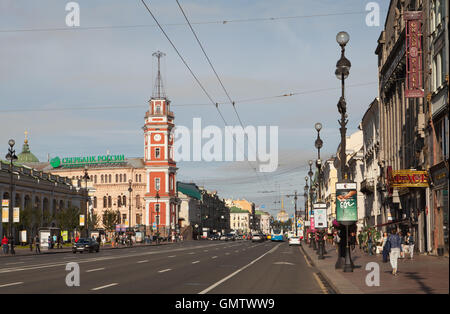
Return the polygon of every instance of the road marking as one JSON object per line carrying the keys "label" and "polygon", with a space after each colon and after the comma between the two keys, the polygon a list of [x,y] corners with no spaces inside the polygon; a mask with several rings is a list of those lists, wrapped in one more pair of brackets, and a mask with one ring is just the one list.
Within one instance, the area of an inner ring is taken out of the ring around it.
{"label": "road marking", "polygon": [[171,271],[173,269],[164,269],[166,270],[157,271],[160,273],[167,272],[167,271]]}
{"label": "road marking", "polygon": [[314,277],[318,283],[321,289],[324,294],[328,294],[328,290],[327,290],[318,276],[317,273],[313,273]]}
{"label": "road marking", "polygon": [[306,256],[303,252],[299,246],[299,250],[302,254],[306,262],[309,267],[313,267],[312,266]]}
{"label": "road marking", "polygon": [[224,282],[233,277],[240,272],[245,269],[252,265],[258,261],[266,255],[270,253],[273,253],[281,244],[280,242],[279,244],[259,257],[254,260],[245,266],[239,269],[228,276],[224,278],[207,288],[200,292],[198,293],[201,294],[205,294]]}
{"label": "road marking", "polygon": [[4,265],[9,265],[22,264],[26,262],[15,262],[13,263],[7,263]]}
{"label": "road marking", "polygon": [[199,261],[196,261],[192,262],[192,264],[195,264],[201,262]]}
{"label": "road marking", "polygon": [[95,269],[88,270],[85,272],[91,272],[103,270],[106,268],[99,268]]}
{"label": "road marking", "polygon": [[213,256],[212,259],[214,259],[218,257],[219,256]]}
{"label": "road marking", "polygon": [[276,262],[273,264],[278,265],[295,265],[295,264],[288,262]]}
{"label": "road marking", "polygon": [[138,263],[144,263],[149,261],[147,260],[143,260],[141,261],[136,262]]}
{"label": "road marking", "polygon": [[167,256],[170,258],[176,257],[176,255],[171,255],[173,256]]}
{"label": "road marking", "polygon": [[229,255],[231,254],[227,252],[227,253],[224,254]]}
{"label": "road marking", "polygon": [[189,252],[191,253],[187,253],[191,255],[196,253],[193,252]]}
{"label": "road marking", "polygon": [[12,283],[1,285],[0,284],[0,288],[5,287],[7,287],[16,285],[23,284],[23,282],[14,282],[16,283]]}
{"label": "road marking", "polygon": [[118,285],[118,283],[114,283],[107,285],[91,289],[91,291],[101,290],[102,289]]}

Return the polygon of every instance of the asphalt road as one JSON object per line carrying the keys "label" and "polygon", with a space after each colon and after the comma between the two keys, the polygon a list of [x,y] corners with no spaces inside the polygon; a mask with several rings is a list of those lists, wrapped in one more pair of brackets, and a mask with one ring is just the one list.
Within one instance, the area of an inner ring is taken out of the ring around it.
{"label": "asphalt road", "polygon": [[[13,293],[21,294],[26,293],[121,293],[180,294],[272,294],[323,293],[327,292],[316,273],[315,268],[308,263],[300,248],[296,246],[289,247],[286,242],[280,243],[267,241],[262,243],[253,243],[249,241],[186,241],[186,242],[154,247],[138,247],[126,249],[106,250],[97,253],[41,255],[5,258],[0,260],[0,294]],[[66,277],[72,278],[70,269],[66,270],[66,264],[76,261],[80,270],[80,285],[69,287],[66,283]]]}

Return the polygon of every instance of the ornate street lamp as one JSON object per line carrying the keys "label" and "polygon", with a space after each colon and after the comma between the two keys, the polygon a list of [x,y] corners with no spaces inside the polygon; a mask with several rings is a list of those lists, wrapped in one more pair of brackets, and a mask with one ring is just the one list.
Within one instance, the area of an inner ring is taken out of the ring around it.
{"label": "ornate street lamp", "polygon": [[[317,181],[318,188],[318,192],[316,200],[316,203],[322,203],[321,180],[322,174],[321,172],[322,162],[320,158],[320,150],[323,146],[323,142],[320,137],[320,132],[322,128],[322,124],[318,122],[318,123],[315,124],[315,128],[317,132],[317,138],[315,142],[315,147],[317,148],[318,152],[318,158],[316,161],[316,166],[318,170],[318,183]],[[319,237],[318,244],[318,249],[319,259],[324,259],[324,245],[325,247],[324,238],[324,232],[323,228],[320,228],[318,232]]]}
{"label": "ornate street lamp", "polygon": [[129,202],[128,200],[129,206],[129,214],[128,225],[130,232],[131,230],[131,199],[132,201],[131,194],[133,190],[132,187],[132,181],[130,178],[129,182],[129,186],[128,190],[129,194]]}
{"label": "ornate street lamp", "polygon": [[87,206],[86,211],[87,213],[86,218],[86,222],[87,238],[89,238],[89,214],[90,199],[88,189],[87,182],[90,178],[88,174],[87,166],[85,166],[84,170],[84,174],[83,179],[85,180],[86,196],[86,202]]}
{"label": "ornate street lamp", "polygon": [[158,191],[156,191],[156,195],[155,197],[157,201],[156,212],[156,216],[158,219],[156,220],[157,232],[157,238],[156,242],[158,245],[159,241],[159,225],[160,221],[159,212],[160,212],[159,205],[159,201],[160,197]]}
{"label": "ornate street lamp", "polygon": [[16,142],[12,139],[11,138],[8,142],[9,146],[7,156],[6,154],[6,159],[10,161],[10,185],[9,206],[9,217],[8,222],[9,228],[9,240],[11,244],[11,254],[14,255],[15,253],[14,247],[13,230],[12,231],[13,223],[13,162],[18,159],[13,148]]}

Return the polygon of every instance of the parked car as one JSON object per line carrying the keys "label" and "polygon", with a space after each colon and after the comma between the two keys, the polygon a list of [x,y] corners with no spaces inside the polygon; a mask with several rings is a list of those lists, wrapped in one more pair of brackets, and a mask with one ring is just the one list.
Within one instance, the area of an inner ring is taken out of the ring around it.
{"label": "parked car", "polygon": [[210,240],[219,240],[220,236],[218,234],[214,234],[210,236],[207,238]]}
{"label": "parked car", "polygon": [[294,245],[301,245],[300,239],[301,238],[297,236],[293,236],[289,238],[289,246]]}
{"label": "parked car", "polygon": [[83,253],[84,251],[88,251],[90,253],[96,251],[94,252],[99,252],[99,243],[91,238],[81,238],[73,245],[72,250],[72,251],[75,255],[77,251],[78,252]]}
{"label": "parked car", "polygon": [[224,240],[229,241],[235,241],[235,235],[230,233],[225,235],[226,237],[226,239]]}
{"label": "parked car", "polygon": [[265,240],[263,235],[261,234],[253,234],[252,237],[252,242],[264,242],[264,240]]}

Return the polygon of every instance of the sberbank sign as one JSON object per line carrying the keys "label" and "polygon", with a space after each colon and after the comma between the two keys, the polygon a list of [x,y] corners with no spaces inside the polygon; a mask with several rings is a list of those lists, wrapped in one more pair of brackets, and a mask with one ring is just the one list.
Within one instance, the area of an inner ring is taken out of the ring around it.
{"label": "sberbank sign", "polygon": [[113,163],[122,163],[126,161],[124,155],[99,155],[97,156],[73,157],[66,157],[64,158],[56,157],[50,160],[50,164],[53,168],[64,167],[78,167],[86,165],[106,164]]}

